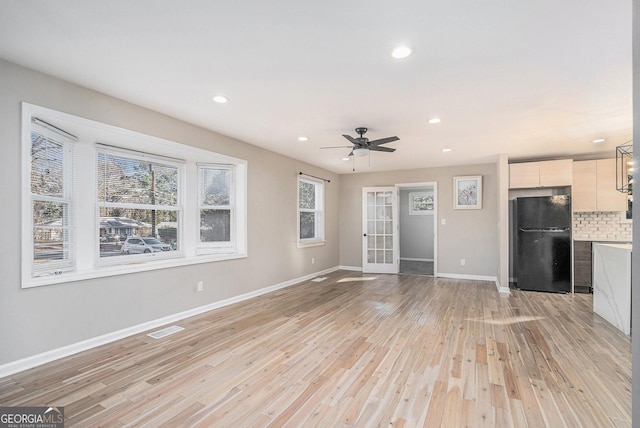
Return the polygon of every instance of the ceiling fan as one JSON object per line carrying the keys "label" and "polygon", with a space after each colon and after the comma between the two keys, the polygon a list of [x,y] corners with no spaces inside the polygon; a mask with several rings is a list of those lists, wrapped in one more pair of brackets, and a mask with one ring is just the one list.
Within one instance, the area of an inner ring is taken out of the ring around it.
{"label": "ceiling fan", "polygon": [[344,134],[342,135],[354,145],[352,146],[343,146],[323,147],[320,149],[343,148],[352,148],[352,150],[349,154],[349,156],[366,156],[370,151],[393,152],[397,149],[380,146],[384,144],[399,140],[397,136],[388,137],[371,141],[367,138],[363,136],[368,130],[366,127],[359,127],[354,130],[360,136],[356,138]]}

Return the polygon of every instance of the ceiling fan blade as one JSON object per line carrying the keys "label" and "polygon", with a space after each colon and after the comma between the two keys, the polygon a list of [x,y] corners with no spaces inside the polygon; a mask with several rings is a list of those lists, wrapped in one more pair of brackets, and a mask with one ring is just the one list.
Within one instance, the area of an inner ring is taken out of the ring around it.
{"label": "ceiling fan blade", "polygon": [[352,148],[352,146],[331,146],[329,147],[320,147],[320,149],[327,149],[344,148]]}
{"label": "ceiling fan blade", "polygon": [[343,133],[343,137],[350,141],[352,143],[356,145],[357,145],[361,144],[354,138],[348,135],[344,134]]}
{"label": "ceiling fan blade", "polygon": [[373,151],[389,152],[393,152],[397,149],[393,148],[383,147],[376,146],[372,146],[368,148],[370,149],[368,150]]}
{"label": "ceiling fan blade", "polygon": [[391,137],[389,137],[375,140],[371,141],[369,141],[369,146],[377,146],[379,145],[388,143],[399,140],[399,137],[395,136]]}

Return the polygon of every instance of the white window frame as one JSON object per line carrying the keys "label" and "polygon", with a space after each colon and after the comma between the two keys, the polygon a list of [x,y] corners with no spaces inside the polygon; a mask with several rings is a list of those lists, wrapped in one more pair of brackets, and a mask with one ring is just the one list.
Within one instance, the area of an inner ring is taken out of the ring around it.
{"label": "white window frame", "polygon": [[[235,166],[231,165],[203,163],[198,163],[198,209],[196,213],[198,225],[198,241],[197,254],[214,254],[234,251],[235,245],[236,228],[235,213],[235,195],[234,186],[235,180],[233,179]],[[229,199],[230,197],[229,205],[206,205],[202,203],[201,197],[201,193],[200,171],[203,169],[209,169],[228,170],[231,176],[230,190]],[[230,212],[230,241],[206,242],[201,241],[200,229],[201,213],[203,209],[228,209]]]}
{"label": "white window frame", "polygon": [[[151,154],[109,146],[102,144],[95,144],[96,175],[97,173],[97,161],[99,154],[111,155],[136,160],[152,162],[174,167],[178,170],[178,186],[177,205],[166,207],[155,205],[159,209],[173,210],[177,212],[177,221],[178,225],[177,230],[178,247],[177,251],[161,252],[148,254],[128,255],[108,257],[101,257],[99,238],[96,240],[97,244],[95,249],[96,253],[96,266],[103,266],[120,265],[134,262],[138,263],[143,262],[150,257],[157,259],[166,259],[184,257],[184,253],[182,250],[181,239],[183,226],[181,220],[183,216],[184,206],[184,199],[180,184],[184,180],[185,174],[185,162],[173,159],[164,158]],[[96,203],[95,226],[94,233],[98,235],[101,217],[100,214],[100,208],[109,208],[114,207],[138,209],[149,209],[152,205],[146,206],[138,204],[116,204],[99,201],[98,196],[96,191],[95,205]],[[97,176],[95,185],[97,191]],[[156,231],[152,231],[154,237]]]}
{"label": "white window frame", "polygon": [[[28,176],[28,190],[22,193],[30,195],[23,205],[25,216],[29,216],[32,227],[23,229],[23,267],[29,266],[34,276],[62,275],[66,272],[75,270],[74,221],[75,211],[74,202],[75,198],[74,165],[74,158],[73,145],[75,141],[75,137],[32,116],[29,126],[28,141],[23,146],[23,156],[26,164],[24,170]],[[54,261],[39,263],[34,263],[34,246],[33,207],[35,202],[55,202],[67,204],[67,235],[68,241],[66,241],[68,258],[61,261]],[[62,185],[63,193],[61,197],[35,194],[31,193],[31,161],[32,157],[31,150],[31,130],[53,140],[61,145],[63,154],[62,165]]]}
{"label": "white window frame", "polygon": [[[325,245],[324,232],[324,181],[298,176],[296,188],[297,202],[297,244],[299,248],[322,245]],[[316,205],[314,209],[306,209],[300,208],[300,202],[299,198],[301,181],[314,185]],[[302,212],[314,212],[316,215],[314,237],[304,239],[300,238],[300,218]]]}
{"label": "white window frame", "polygon": [[[419,192],[409,192],[409,215],[433,215],[435,210],[435,201],[434,193],[430,191],[423,191]],[[414,198],[418,197],[422,198],[424,197],[428,197],[431,196],[434,200],[432,204],[432,208],[425,210],[414,210]]]}
{"label": "white window frame", "polygon": [[[22,253],[22,287],[27,288],[195,264],[242,258],[247,258],[247,176],[248,164],[245,160],[170,141],[27,103],[22,103]],[[179,237],[178,250],[171,258],[155,257],[113,257],[120,260],[111,262],[99,257],[99,212],[97,204],[97,144],[108,145],[113,150],[138,151],[143,156],[150,154],[159,158],[173,159],[182,164],[182,177],[179,181],[179,193],[182,199],[183,213],[180,219],[182,232]],[[78,140],[70,148],[75,158],[73,169],[75,176],[74,216],[72,226],[73,268],[62,272],[53,272],[40,276],[34,275],[33,262],[33,215],[31,209],[30,177],[31,149],[31,117],[39,118],[76,136]],[[200,252],[199,247],[198,163],[231,165],[234,207],[234,232],[233,245],[218,249],[214,252]]]}

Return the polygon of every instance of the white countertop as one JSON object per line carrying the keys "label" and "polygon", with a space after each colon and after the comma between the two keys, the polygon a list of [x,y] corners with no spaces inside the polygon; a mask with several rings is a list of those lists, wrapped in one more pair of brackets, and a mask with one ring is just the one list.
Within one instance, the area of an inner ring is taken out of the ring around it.
{"label": "white countertop", "polygon": [[631,244],[631,241],[620,240],[610,239],[595,239],[577,238],[572,239],[575,241],[587,242],[600,243],[616,243]]}
{"label": "white countertop", "polygon": [[628,243],[610,243],[594,242],[594,245],[598,245],[621,249],[627,251],[632,251],[632,244]]}
{"label": "white countertop", "polygon": [[631,325],[631,266],[632,246],[628,244],[595,243],[592,247],[593,253],[593,311],[626,334],[630,335]]}

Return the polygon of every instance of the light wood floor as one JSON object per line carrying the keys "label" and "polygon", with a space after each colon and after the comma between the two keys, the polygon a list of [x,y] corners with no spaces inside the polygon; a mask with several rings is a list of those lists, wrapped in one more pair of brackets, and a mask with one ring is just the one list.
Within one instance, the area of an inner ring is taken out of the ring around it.
{"label": "light wood floor", "polygon": [[339,270],[320,283],[307,282],[177,323],[187,329],[159,341],[141,334],[0,380],[0,405],[64,405],[68,426],[306,427],[377,426],[596,427],[631,426],[631,340],[591,312],[591,295],[568,295],[513,291],[510,296],[498,295],[494,283],[443,279],[421,276],[367,275]]}

